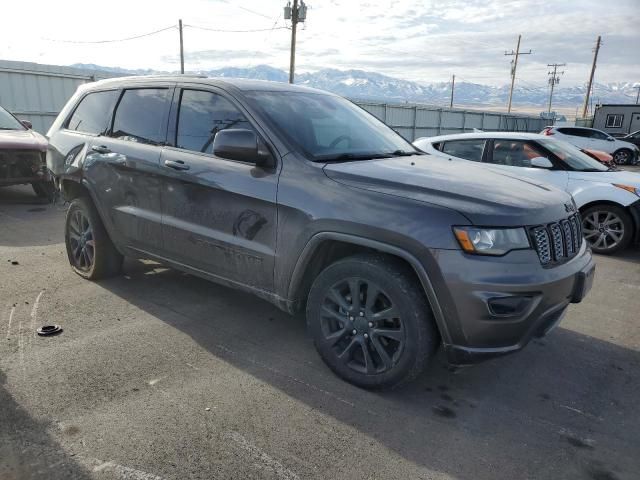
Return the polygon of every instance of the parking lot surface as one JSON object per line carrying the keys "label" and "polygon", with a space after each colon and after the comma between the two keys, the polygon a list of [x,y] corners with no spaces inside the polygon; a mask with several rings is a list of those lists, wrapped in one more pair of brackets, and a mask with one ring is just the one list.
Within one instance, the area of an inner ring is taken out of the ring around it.
{"label": "parking lot surface", "polygon": [[[123,275],[97,284],[80,279],[69,267],[63,243],[64,206],[41,204],[27,187],[0,188],[0,479],[294,479],[317,478],[348,479],[634,479],[640,473],[640,249],[614,257],[598,257],[595,287],[583,304],[573,305],[560,326],[547,337],[533,342],[523,352],[464,369],[448,369],[441,354],[419,381],[392,393],[363,391],[336,378],[319,359],[305,333],[303,319],[288,316],[261,300],[149,262],[126,260]],[[35,329],[45,324],[60,324],[65,331],[54,337],[37,337]]]}

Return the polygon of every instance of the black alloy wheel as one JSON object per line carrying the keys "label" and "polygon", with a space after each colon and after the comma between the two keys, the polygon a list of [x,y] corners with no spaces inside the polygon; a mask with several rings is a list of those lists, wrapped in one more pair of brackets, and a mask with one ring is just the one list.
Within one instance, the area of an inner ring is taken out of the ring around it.
{"label": "black alloy wheel", "polygon": [[349,382],[364,388],[393,388],[411,381],[425,369],[440,342],[439,334],[429,305],[419,280],[410,266],[397,258],[382,254],[364,253],[341,259],[325,268],[314,280],[307,299],[307,324],[317,350],[324,362],[339,376]]}

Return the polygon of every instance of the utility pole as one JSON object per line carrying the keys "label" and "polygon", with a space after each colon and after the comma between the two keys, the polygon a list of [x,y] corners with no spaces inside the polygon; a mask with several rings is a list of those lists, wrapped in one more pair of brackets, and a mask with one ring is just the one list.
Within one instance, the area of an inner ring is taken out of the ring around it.
{"label": "utility pole", "polygon": [[639,104],[640,102],[639,103],[640,98],[640,84],[639,84],[634,87],[638,92],[636,98],[636,102],[634,103]]}
{"label": "utility pole", "polygon": [[289,83],[294,84],[295,60],[296,37],[297,23],[305,21],[307,8],[303,0],[300,0],[300,6],[298,0],[293,0],[293,7],[289,1],[284,8],[284,18],[291,21],[292,26],[291,27],[292,33],[291,38],[290,61]]}
{"label": "utility pole", "polygon": [[518,61],[520,55],[525,55],[532,54],[532,51],[526,52],[520,52],[521,35],[519,35],[518,38],[516,51],[506,52],[505,50],[504,56],[515,56],[514,60],[512,60],[511,64],[511,84],[509,96],[508,107],[508,113],[512,112],[511,111],[512,103],[512,99],[517,67]]}
{"label": "utility pole", "polygon": [[183,28],[182,19],[179,19],[179,29],[180,51],[180,56],[181,74],[184,74],[184,61],[183,40]]}
{"label": "utility pole", "polygon": [[553,64],[548,64],[547,67],[553,67],[553,71],[549,71],[547,75],[551,75],[548,81],[550,86],[550,91],[548,109],[548,113],[551,113],[552,102],[552,98],[554,89],[554,86],[558,84],[560,79],[558,76],[564,74],[564,71],[557,73],[557,68],[559,67],[566,66],[566,64],[559,64],[555,63]]}
{"label": "utility pole", "polygon": [[451,91],[450,108],[453,108],[454,93],[455,79],[455,75],[452,76]]}
{"label": "utility pole", "polygon": [[597,60],[598,54],[601,44],[601,36],[598,36],[597,39],[596,46],[594,50],[594,56],[587,90],[582,114],[582,118],[586,118],[588,110],[589,102],[594,75],[596,67]]}

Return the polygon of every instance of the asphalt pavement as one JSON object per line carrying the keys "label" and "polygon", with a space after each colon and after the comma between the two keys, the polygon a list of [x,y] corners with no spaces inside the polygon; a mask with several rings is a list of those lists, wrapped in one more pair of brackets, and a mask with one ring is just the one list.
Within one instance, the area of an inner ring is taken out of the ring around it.
{"label": "asphalt pavement", "polygon": [[[0,188],[0,479],[122,479],[145,480],[168,479],[586,479],[603,480],[640,478],[640,463],[640,248],[615,257],[598,257],[594,288],[584,303],[573,305],[558,329],[517,354],[463,369],[449,369],[440,353],[427,372],[412,385],[389,393],[363,391],[339,380],[323,365],[306,335],[303,320],[285,314],[261,300],[149,262],[126,260],[122,276],[96,283],[83,280],[70,270],[63,245],[64,206],[42,205],[27,187]],[[38,337],[34,330],[43,324],[60,324],[64,332],[54,337]]]}

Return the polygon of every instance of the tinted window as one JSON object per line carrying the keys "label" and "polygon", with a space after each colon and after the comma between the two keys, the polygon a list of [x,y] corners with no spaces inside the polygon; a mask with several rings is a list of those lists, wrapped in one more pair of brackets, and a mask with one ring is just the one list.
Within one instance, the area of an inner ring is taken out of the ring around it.
{"label": "tinted window", "polygon": [[90,93],[82,99],[67,123],[67,128],[71,130],[98,135],[105,133],[108,125],[108,120],[118,96],[119,92],[115,90]]}
{"label": "tinted window", "polygon": [[590,135],[590,131],[585,129],[575,128],[559,128],[558,131],[564,134],[573,136],[584,137],[589,137]]}
{"label": "tinted window", "polygon": [[213,153],[213,142],[217,132],[228,128],[245,129],[254,129],[246,118],[230,101],[219,95],[211,92],[192,90],[184,90],[181,97],[176,140],[176,146],[188,150],[205,153]]}
{"label": "tinted window", "polygon": [[169,89],[133,89],[125,91],[116,109],[111,136],[119,139],[156,145],[163,143],[165,139],[165,118],[169,103]]}
{"label": "tinted window", "polygon": [[521,167],[531,167],[531,159],[537,157],[543,157],[547,158],[547,155],[533,143],[523,141],[513,140],[495,139],[494,144],[492,163],[501,165]]}
{"label": "tinted window", "polygon": [[302,92],[292,92],[254,91],[244,93],[255,108],[262,112],[281,133],[285,137],[310,159],[320,161],[355,158],[365,159],[377,156],[392,156],[400,152],[416,152],[413,146],[372,115],[343,98],[331,95]]}
{"label": "tinted window", "polygon": [[476,139],[478,140],[466,140],[446,141],[441,150],[444,153],[460,158],[478,162],[482,160],[483,150],[484,150],[485,140]]}
{"label": "tinted window", "polygon": [[591,139],[592,138],[600,140],[606,140],[610,136],[605,133],[600,131],[594,130],[592,130],[588,132],[591,134],[589,135]]}

